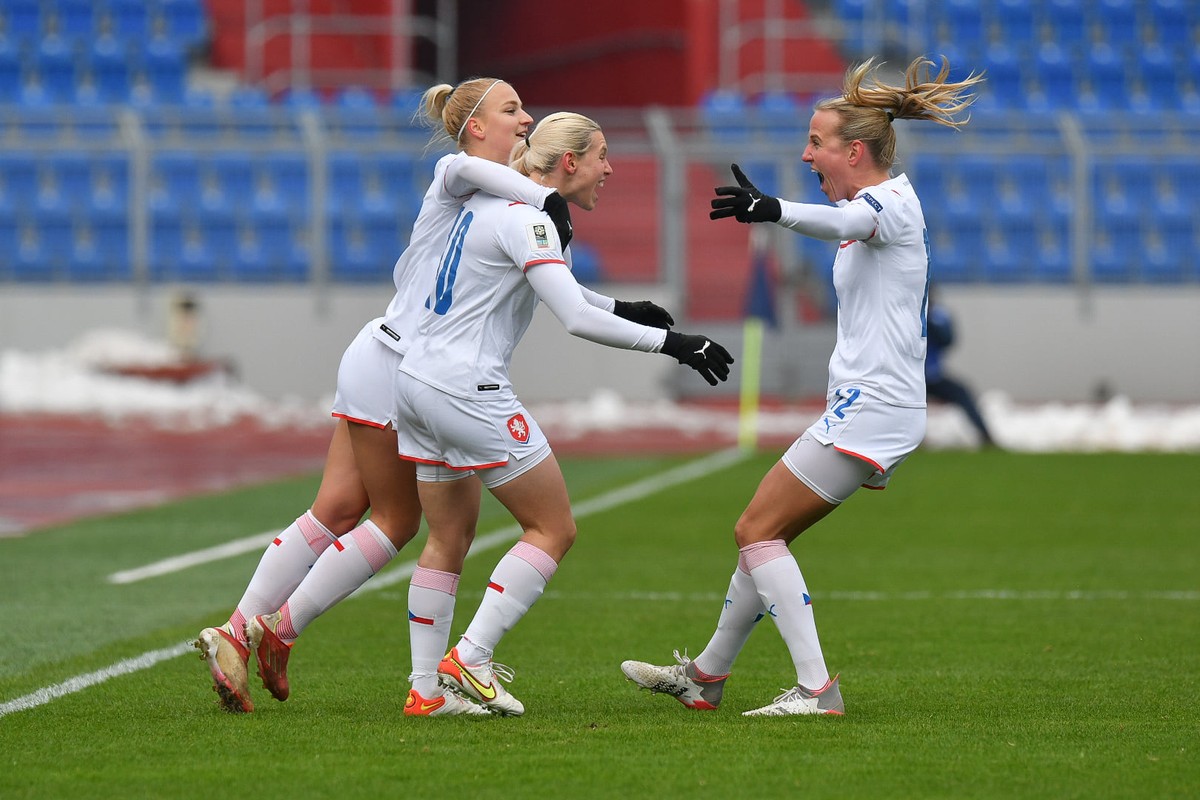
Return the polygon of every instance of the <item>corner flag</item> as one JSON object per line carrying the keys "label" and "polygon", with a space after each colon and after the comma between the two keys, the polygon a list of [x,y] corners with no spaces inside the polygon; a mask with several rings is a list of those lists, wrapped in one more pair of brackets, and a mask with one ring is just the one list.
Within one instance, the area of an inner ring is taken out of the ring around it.
{"label": "corner flag", "polygon": [[751,263],[750,280],[746,297],[739,410],[739,447],[747,452],[757,448],[758,430],[758,410],[760,401],[762,346],[764,325],[774,328],[778,325],[774,283],[770,271],[768,242],[770,233],[762,227],[755,226],[751,229],[750,246]]}

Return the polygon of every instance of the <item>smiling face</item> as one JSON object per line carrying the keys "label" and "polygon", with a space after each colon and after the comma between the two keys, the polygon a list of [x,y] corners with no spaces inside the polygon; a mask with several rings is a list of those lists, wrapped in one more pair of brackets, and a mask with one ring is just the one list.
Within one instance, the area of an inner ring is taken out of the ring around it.
{"label": "smiling face", "polygon": [[533,120],[523,109],[520,99],[515,89],[507,83],[501,82],[492,87],[473,117],[468,121],[463,136],[463,150],[469,154],[506,165],[510,153],[517,142],[523,140]]}
{"label": "smiling face", "polygon": [[851,185],[851,149],[836,133],[842,119],[836,111],[822,109],[814,112],[810,122],[808,142],[802,157],[803,161],[809,164],[818,177],[821,190],[831,202],[852,198],[856,190]]}
{"label": "smiling face", "polygon": [[591,135],[591,142],[587,150],[581,155],[567,153],[563,158],[563,166],[566,172],[560,191],[564,198],[585,210],[593,210],[598,202],[598,194],[608,176],[612,174],[613,169],[608,159],[608,149],[606,140],[602,132],[597,131]]}

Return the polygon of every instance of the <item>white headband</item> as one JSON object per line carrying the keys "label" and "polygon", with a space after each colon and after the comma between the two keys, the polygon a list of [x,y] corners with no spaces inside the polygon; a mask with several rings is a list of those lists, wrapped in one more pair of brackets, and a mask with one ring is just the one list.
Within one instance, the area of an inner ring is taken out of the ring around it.
{"label": "white headband", "polygon": [[483,101],[494,86],[501,82],[501,80],[497,80],[487,88],[483,93],[468,115],[456,138],[456,142],[461,143],[461,138],[469,121],[479,108]]}

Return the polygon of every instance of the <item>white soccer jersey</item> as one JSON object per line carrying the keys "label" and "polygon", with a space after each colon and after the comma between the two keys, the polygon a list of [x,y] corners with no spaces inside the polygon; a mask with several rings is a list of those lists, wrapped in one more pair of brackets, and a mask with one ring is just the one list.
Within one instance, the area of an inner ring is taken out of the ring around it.
{"label": "white soccer jersey", "polygon": [[864,208],[875,221],[874,231],[864,238],[841,241],[833,268],[833,280],[838,302],[836,345],[829,364],[829,396],[844,387],[853,387],[895,406],[920,408],[926,405],[924,371],[929,274],[928,238],[921,205],[905,174],[861,190],[844,208],[861,215]]}
{"label": "white soccer jersey", "polygon": [[514,395],[508,372],[512,353],[529,326],[540,295],[552,312],[575,335],[610,346],[654,352],[661,348],[666,332],[630,322],[609,313],[614,300],[580,288],[571,276],[556,231],[548,216],[538,209],[480,192],[464,205],[454,225],[420,316],[419,332],[400,370],[454,397],[484,401]]}
{"label": "white soccer jersey", "polygon": [[433,179],[425,195],[411,234],[409,244],[394,266],[393,277],[396,291],[385,313],[383,323],[372,330],[376,338],[402,355],[406,353],[415,334],[419,316],[417,312],[428,293],[428,288],[454,222],[464,202],[480,188],[541,207],[553,189],[540,186],[510,168],[459,152],[439,159],[435,166]]}

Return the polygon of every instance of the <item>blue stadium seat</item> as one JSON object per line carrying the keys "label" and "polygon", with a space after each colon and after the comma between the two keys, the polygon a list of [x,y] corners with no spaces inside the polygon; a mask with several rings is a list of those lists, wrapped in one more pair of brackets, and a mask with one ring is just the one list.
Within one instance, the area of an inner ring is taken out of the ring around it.
{"label": "blue stadium seat", "polygon": [[795,142],[802,142],[806,139],[810,114],[808,106],[802,105],[797,95],[784,91],[768,91],[760,95],[755,104],[760,130],[767,138]]}
{"label": "blue stadium seat", "polygon": [[229,106],[236,109],[266,109],[269,104],[269,99],[264,89],[255,86],[239,85],[227,97]]}
{"label": "blue stadium seat", "polygon": [[209,250],[202,232],[194,226],[185,226],[178,262],[174,267],[172,273],[164,277],[171,279],[190,282],[208,282],[220,279],[222,274],[221,261]]}
{"label": "blue stadium seat", "polygon": [[129,56],[126,46],[114,36],[105,35],[98,38],[92,43],[87,58],[87,69],[98,96],[105,102],[122,103],[128,100],[130,95],[130,73]]}
{"label": "blue stadium seat", "polygon": [[1068,232],[1044,229],[1039,234],[1037,250],[1032,266],[1032,276],[1035,281],[1046,283],[1070,283],[1073,279],[1073,266],[1068,245],[1070,240]]}
{"label": "blue stadium seat", "polygon": [[349,282],[371,282],[385,280],[390,277],[396,254],[390,259],[383,261],[372,249],[362,225],[342,217],[335,217],[331,226],[330,246],[331,274],[334,280]]}
{"label": "blue stadium seat", "polygon": [[178,210],[164,210],[152,209],[149,223],[148,240],[150,274],[153,279],[161,279],[174,273],[182,259],[184,240],[184,225]]}
{"label": "blue stadium seat", "polygon": [[146,47],[141,60],[142,73],[156,103],[174,104],[182,104],[186,87],[186,65],[185,54],[181,47],[172,40],[162,37],[156,37]]}
{"label": "blue stadium seat", "polygon": [[1093,22],[1097,29],[1102,40],[1119,47],[1138,44],[1140,29],[1137,12],[1138,0],[1094,0],[1089,6]]}
{"label": "blue stadium seat", "polygon": [[139,42],[148,39],[151,33],[151,21],[150,4],[143,0],[107,0],[107,15],[110,28],[115,36],[126,41]]}
{"label": "blue stadium seat", "polygon": [[5,195],[18,207],[32,203],[36,197],[39,185],[38,168],[34,155],[28,152],[10,151],[6,149],[0,149],[0,182],[3,186]]}
{"label": "blue stadium seat", "polygon": [[42,257],[56,268],[63,268],[69,259],[73,242],[72,229],[72,217],[68,208],[62,203],[36,206],[32,221],[36,227],[41,249]]}
{"label": "blue stadium seat", "polygon": [[1155,43],[1138,48],[1136,73],[1139,79],[1141,86],[1152,106],[1159,109],[1176,110],[1180,109],[1180,99],[1182,87],[1178,79],[1179,73],[1184,72],[1184,65],[1178,63],[1169,49],[1159,44]]}
{"label": "blue stadium seat", "polygon": [[56,276],[56,270],[52,261],[43,253],[41,240],[36,227],[31,223],[24,223],[21,227],[12,267],[13,278],[19,281],[52,281]]}
{"label": "blue stadium seat", "polygon": [[21,54],[13,40],[6,36],[0,36],[0,103],[16,103],[20,98],[20,89],[23,78],[22,74],[23,68]]}
{"label": "blue stadium seat", "polygon": [[1054,42],[1047,42],[1038,48],[1034,62],[1034,69],[1038,85],[1051,106],[1060,110],[1074,108],[1077,102],[1076,81],[1074,74],[1074,63],[1068,51]]}
{"label": "blue stadium seat", "polygon": [[129,221],[126,209],[122,208],[92,209],[88,215],[96,249],[101,259],[110,266],[115,275],[129,274],[131,270],[131,263],[129,243]]}
{"label": "blue stadium seat", "polygon": [[364,191],[361,159],[357,153],[350,151],[335,151],[328,156],[328,165],[329,197],[326,205],[333,211],[343,208],[356,207]]}
{"label": "blue stadium seat", "polygon": [[226,207],[217,207],[213,208],[202,208],[195,220],[206,249],[219,265],[230,265],[236,257],[239,243],[239,232],[237,215],[233,209]]}
{"label": "blue stadium seat", "polygon": [[152,170],[159,174],[167,191],[181,207],[192,207],[199,201],[202,189],[201,174],[197,153],[190,151],[171,150],[159,152],[152,162]]}
{"label": "blue stadium seat", "polygon": [[207,172],[218,184],[226,202],[233,208],[243,209],[249,206],[255,193],[255,158],[246,152],[224,151],[213,155],[206,165]]}
{"label": "blue stadium seat", "polygon": [[1016,52],[1004,43],[992,43],[985,53],[983,66],[987,74],[987,81],[983,87],[980,102],[989,99],[1000,109],[1020,109],[1025,105],[1025,99],[1021,63]]}
{"label": "blue stadium seat", "polygon": [[320,109],[323,104],[320,94],[311,88],[293,87],[282,95],[281,100],[284,107],[295,109]]}
{"label": "blue stadium seat", "polygon": [[1200,24],[1200,15],[1193,0],[1150,0],[1147,9],[1148,17],[1154,29],[1154,33],[1157,43],[1170,46],[1185,47],[1192,44],[1192,32],[1197,24]]}
{"label": "blue stadium seat", "polygon": [[970,259],[965,255],[956,238],[946,228],[940,228],[931,234],[930,255],[932,276],[939,283],[965,283],[975,280]]}
{"label": "blue stadium seat", "polygon": [[984,44],[987,40],[984,16],[980,4],[972,0],[945,0],[942,7],[942,14],[946,28],[944,32],[948,37],[942,41],[954,42],[955,46],[974,49]]}
{"label": "blue stadium seat", "polygon": [[159,0],[161,7],[161,15],[168,35],[185,49],[191,49],[202,43],[207,36],[207,16],[201,0]]}
{"label": "blue stadium seat", "polygon": [[308,188],[309,182],[307,157],[300,153],[269,152],[258,157],[258,165],[262,175],[268,178],[286,209],[292,214],[302,218],[308,215],[310,201]]}
{"label": "blue stadium seat", "polygon": [[1108,43],[1100,42],[1092,45],[1088,50],[1083,66],[1083,75],[1092,89],[1099,108],[1119,110],[1129,108],[1130,93],[1127,81],[1128,64],[1118,51]]}
{"label": "blue stadium seat", "polygon": [[700,102],[700,120],[706,127],[709,134],[715,138],[731,141],[739,141],[745,139],[749,133],[746,121],[747,109],[745,99],[738,91],[718,89],[710,92],[703,96]]}
{"label": "blue stadium seat", "polygon": [[37,40],[43,30],[42,10],[40,0],[6,0],[1,8],[4,18],[4,27],[6,34],[19,42],[31,43]]}
{"label": "blue stadium seat", "polygon": [[64,152],[53,153],[47,160],[46,169],[69,207],[76,210],[89,205],[92,194],[92,161],[90,156],[80,152]]}
{"label": "blue stadium seat", "polygon": [[1087,18],[1083,0],[1046,0],[1043,12],[1043,17],[1047,27],[1047,37],[1068,47],[1082,45],[1087,39]]}
{"label": "blue stadium seat", "polygon": [[61,36],[45,36],[38,45],[33,63],[40,79],[42,87],[53,102],[65,103],[71,101],[74,97],[77,79],[75,53],[69,42]]}
{"label": "blue stadium seat", "polygon": [[91,0],[51,0],[47,8],[53,11],[56,22],[56,29],[59,34],[72,41],[80,43],[89,41],[96,34],[98,4]]}
{"label": "blue stadium seat", "polygon": [[579,283],[592,288],[603,281],[603,276],[599,254],[595,248],[583,242],[574,239],[569,246],[572,260],[572,273]]}
{"label": "blue stadium seat", "polygon": [[1036,41],[1038,37],[1037,22],[1035,14],[1035,0],[996,0],[994,7],[994,14],[998,25],[999,35],[1003,40],[1011,42],[1027,42]]}

